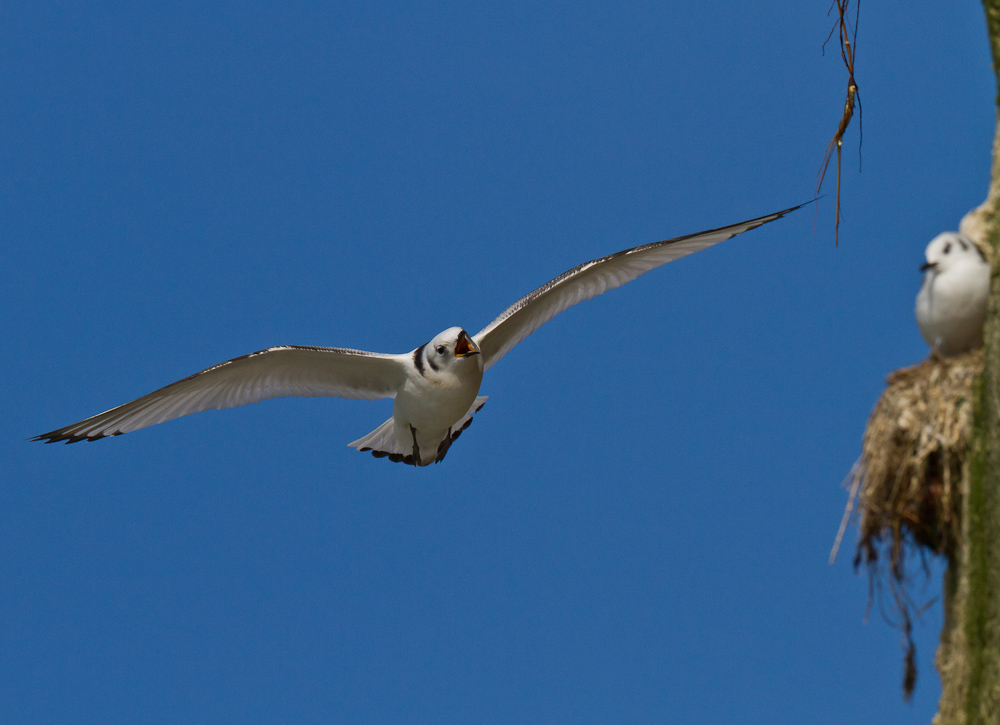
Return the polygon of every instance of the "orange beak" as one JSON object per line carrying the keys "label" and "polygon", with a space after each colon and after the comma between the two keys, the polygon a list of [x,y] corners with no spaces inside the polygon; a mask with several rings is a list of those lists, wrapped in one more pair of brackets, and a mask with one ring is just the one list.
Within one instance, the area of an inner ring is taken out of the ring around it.
{"label": "orange beak", "polygon": [[457,357],[463,357],[471,355],[480,354],[480,350],[473,340],[464,332],[462,332],[457,340],[454,353]]}

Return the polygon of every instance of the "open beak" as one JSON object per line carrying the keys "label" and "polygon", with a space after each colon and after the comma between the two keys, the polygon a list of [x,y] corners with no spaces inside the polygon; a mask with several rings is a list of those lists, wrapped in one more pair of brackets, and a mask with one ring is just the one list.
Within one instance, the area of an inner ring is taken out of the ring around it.
{"label": "open beak", "polygon": [[925,272],[929,270],[937,268],[937,263],[925,262],[919,269],[920,272]]}
{"label": "open beak", "polygon": [[474,341],[464,332],[462,332],[459,337],[455,347],[454,354],[458,357],[462,357],[479,354],[481,353],[481,351]]}

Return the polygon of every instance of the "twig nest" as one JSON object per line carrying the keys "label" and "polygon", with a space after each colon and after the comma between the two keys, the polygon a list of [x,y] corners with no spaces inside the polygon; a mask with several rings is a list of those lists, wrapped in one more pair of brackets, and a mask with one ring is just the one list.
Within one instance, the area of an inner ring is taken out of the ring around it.
{"label": "twig nest", "polygon": [[885,390],[870,417],[864,437],[861,457],[855,475],[860,483],[858,498],[860,536],[854,564],[876,561],[881,542],[887,543],[891,571],[898,580],[902,578],[907,545],[911,544],[937,554],[950,554],[959,536],[960,484],[972,423],[973,384],[983,369],[983,351],[977,350],[950,358],[931,357],[918,365],[896,371],[889,376]]}
{"label": "twig nest", "polygon": [[[903,691],[905,699],[912,694],[917,676],[915,646],[912,634],[912,618],[926,607],[914,601],[906,568],[907,561],[919,560],[928,576],[927,554],[954,556],[961,532],[961,484],[972,427],[974,386],[985,362],[982,349],[947,358],[932,356],[920,364],[894,372],[869,419],[864,436],[861,456],[851,473],[851,493],[833,556],[857,499],[859,519],[859,537],[854,560],[855,568],[865,565],[869,575],[870,593],[869,608],[876,598],[884,618],[903,632],[904,662]],[[888,607],[883,599],[886,589],[891,596]]]}

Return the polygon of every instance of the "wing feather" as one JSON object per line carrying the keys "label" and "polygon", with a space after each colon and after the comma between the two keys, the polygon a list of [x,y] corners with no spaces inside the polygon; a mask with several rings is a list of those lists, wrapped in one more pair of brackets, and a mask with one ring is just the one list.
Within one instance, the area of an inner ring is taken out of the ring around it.
{"label": "wing feather", "polygon": [[281,397],[336,397],[367,400],[394,397],[406,377],[405,355],[385,355],[349,349],[299,346],[279,346],[242,356],[216,365],[120,406],[65,427],[31,438],[47,442],[93,440],[129,432],[204,410],[230,408]]}
{"label": "wing feather", "polygon": [[775,213],[719,228],[631,248],[581,264],[559,276],[512,304],[474,338],[482,351],[485,369],[491,367],[516,345],[558,314],[573,306],[633,280],[659,266],[707,248],[744,232],[780,218],[802,206],[798,205]]}

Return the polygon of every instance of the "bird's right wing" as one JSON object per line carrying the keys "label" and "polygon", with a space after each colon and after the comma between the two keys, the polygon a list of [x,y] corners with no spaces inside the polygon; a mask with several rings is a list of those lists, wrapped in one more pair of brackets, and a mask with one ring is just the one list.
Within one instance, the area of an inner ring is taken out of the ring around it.
{"label": "bird's right wing", "polygon": [[127,403],[79,422],[32,438],[50,443],[61,441],[69,443],[122,434],[201,411],[235,407],[280,397],[336,397],[367,400],[394,397],[406,377],[408,355],[386,355],[349,349],[299,346],[278,346],[232,359],[214,366]]}
{"label": "bird's right wing", "polygon": [[516,345],[558,314],[572,306],[629,282],[659,266],[704,249],[742,233],[778,219],[802,206],[798,205],[775,213],[719,228],[636,247],[578,265],[517,301],[474,337],[482,352],[485,370],[492,366]]}

